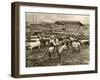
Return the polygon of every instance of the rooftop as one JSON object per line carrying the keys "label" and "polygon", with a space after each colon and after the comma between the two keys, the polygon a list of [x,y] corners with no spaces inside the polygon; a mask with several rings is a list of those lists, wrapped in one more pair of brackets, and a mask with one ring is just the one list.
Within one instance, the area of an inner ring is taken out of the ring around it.
{"label": "rooftop", "polygon": [[83,25],[80,21],[57,21],[54,23],[59,25],[72,24],[79,24],[80,26],[84,26]]}

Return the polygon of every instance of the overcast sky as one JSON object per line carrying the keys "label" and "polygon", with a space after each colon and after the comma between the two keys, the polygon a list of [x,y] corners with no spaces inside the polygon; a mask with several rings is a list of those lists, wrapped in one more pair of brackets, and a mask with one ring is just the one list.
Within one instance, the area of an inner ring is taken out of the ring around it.
{"label": "overcast sky", "polygon": [[57,21],[63,21],[61,20],[66,21],[79,21],[84,24],[89,24],[89,16],[87,15],[73,15],[65,14],[67,15],[63,14],[52,14],[48,13],[50,14],[46,13],[29,13],[29,12],[25,14],[26,18],[26,21],[31,23],[35,22],[34,23],[49,22],[52,22],[50,23]]}

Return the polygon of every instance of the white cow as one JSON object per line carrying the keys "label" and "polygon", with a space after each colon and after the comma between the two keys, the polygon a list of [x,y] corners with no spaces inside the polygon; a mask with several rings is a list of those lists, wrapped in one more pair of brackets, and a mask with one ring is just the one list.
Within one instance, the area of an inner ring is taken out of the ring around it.
{"label": "white cow", "polygon": [[75,41],[72,42],[72,47],[76,49],[78,49],[80,45],[80,43]]}
{"label": "white cow", "polygon": [[37,38],[37,40],[34,40],[30,42],[27,42],[26,46],[31,50],[36,47],[38,47],[40,50],[40,42]]}
{"label": "white cow", "polygon": [[81,40],[80,43],[85,46],[89,45],[89,40]]}

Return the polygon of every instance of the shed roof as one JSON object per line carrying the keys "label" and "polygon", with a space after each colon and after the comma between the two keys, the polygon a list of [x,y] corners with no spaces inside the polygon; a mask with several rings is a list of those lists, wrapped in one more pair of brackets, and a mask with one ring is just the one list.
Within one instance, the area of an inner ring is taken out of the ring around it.
{"label": "shed roof", "polygon": [[79,24],[80,26],[84,26],[83,25],[80,21],[57,21],[54,23],[59,25],[72,24]]}

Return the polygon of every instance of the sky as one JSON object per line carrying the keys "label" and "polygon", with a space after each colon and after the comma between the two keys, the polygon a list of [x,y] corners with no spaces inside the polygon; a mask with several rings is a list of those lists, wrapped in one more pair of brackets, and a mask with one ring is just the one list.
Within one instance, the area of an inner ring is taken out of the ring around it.
{"label": "sky", "polygon": [[26,21],[31,23],[35,22],[34,23],[49,22],[52,23],[56,21],[79,21],[83,24],[89,24],[89,16],[87,15],[81,15],[67,14],[57,14],[43,13],[33,13],[27,12],[26,14],[25,12]]}

